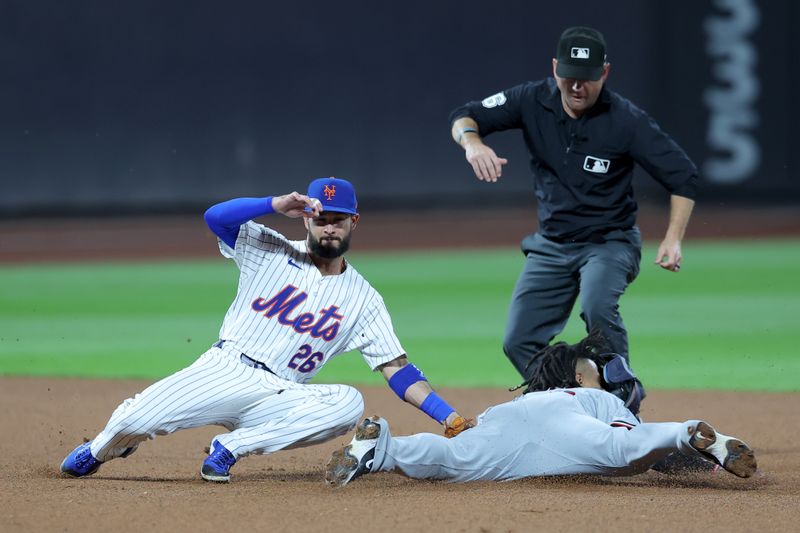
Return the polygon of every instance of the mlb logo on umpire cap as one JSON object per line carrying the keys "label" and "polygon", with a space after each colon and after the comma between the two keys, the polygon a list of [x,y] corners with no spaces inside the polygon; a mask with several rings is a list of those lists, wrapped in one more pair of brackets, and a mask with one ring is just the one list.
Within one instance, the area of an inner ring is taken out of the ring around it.
{"label": "mlb logo on umpire cap", "polygon": [[572,47],[571,52],[571,57],[581,59],[588,59],[590,56],[590,48]]}
{"label": "mlb logo on umpire cap", "polygon": [[[346,180],[333,177],[318,178],[309,183],[307,195],[320,201],[322,205],[322,211],[327,211],[340,212],[355,215],[357,214],[357,201],[353,185]],[[311,210],[306,207],[306,211]]]}

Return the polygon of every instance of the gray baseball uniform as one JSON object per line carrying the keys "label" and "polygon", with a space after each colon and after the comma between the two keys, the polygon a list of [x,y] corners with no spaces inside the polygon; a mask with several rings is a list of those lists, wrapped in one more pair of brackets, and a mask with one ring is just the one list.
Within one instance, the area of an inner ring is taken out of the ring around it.
{"label": "gray baseball uniform", "polygon": [[690,430],[698,421],[679,423],[640,423],[616,396],[598,389],[574,388],[528,393],[508,402],[489,408],[478,417],[478,425],[451,439],[428,433],[418,434],[405,437],[392,437],[386,422],[381,418],[381,434],[376,447],[371,471],[398,471],[412,478],[445,480],[456,482],[483,480],[510,480],[534,476],[581,474],[632,475],[646,471],[652,464],[678,450],[695,453],[689,444]]}

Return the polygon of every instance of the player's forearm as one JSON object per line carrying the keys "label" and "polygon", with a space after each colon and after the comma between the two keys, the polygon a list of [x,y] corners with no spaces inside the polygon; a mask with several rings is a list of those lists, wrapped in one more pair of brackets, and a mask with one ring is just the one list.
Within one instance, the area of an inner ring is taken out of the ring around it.
{"label": "player's forearm", "polygon": [[420,370],[403,356],[382,366],[380,370],[392,390],[405,401],[413,405],[441,424],[450,421],[459,414],[434,391]]}
{"label": "player's forearm", "polygon": [[405,401],[415,406],[415,407],[420,408],[423,403],[430,393],[434,392],[428,381],[418,381],[409,387],[406,392],[404,397]]}
{"label": "player's forearm", "polygon": [[438,422],[448,425],[452,420],[458,416],[457,411],[438,395],[426,381],[420,381],[411,386],[406,393],[406,401],[427,414],[432,418]]}
{"label": "player's forearm", "polygon": [[209,226],[213,224],[224,227],[238,226],[259,216],[273,213],[272,196],[261,198],[238,198],[226,201],[215,205],[209,208],[205,214],[205,219]]}
{"label": "player's forearm", "polygon": [[682,196],[672,195],[670,212],[669,223],[665,238],[668,240],[678,241],[682,241],[695,203],[694,200]]}
{"label": "player's forearm", "polygon": [[239,198],[226,201],[210,207],[205,213],[204,218],[208,226],[220,239],[233,248],[241,225],[254,218],[275,212],[272,206],[272,196],[263,198]]}
{"label": "player's forearm", "polygon": [[475,141],[480,142],[481,140],[478,125],[476,121],[469,117],[461,117],[453,122],[451,130],[451,135],[454,141],[461,146],[465,147],[467,142]]}

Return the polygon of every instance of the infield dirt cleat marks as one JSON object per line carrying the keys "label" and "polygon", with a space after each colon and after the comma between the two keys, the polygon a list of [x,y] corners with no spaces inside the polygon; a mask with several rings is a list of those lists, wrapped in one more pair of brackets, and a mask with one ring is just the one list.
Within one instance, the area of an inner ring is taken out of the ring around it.
{"label": "infield dirt cleat marks", "polygon": [[719,465],[727,471],[741,478],[751,477],[757,471],[757,463],[754,452],[741,440],[719,433],[709,424],[705,422],[699,422],[695,428],[689,442],[693,448]]}

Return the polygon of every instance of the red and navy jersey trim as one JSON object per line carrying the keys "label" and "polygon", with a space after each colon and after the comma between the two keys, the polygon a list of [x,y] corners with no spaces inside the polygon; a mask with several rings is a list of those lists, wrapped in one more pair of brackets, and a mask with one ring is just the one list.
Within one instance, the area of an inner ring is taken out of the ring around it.
{"label": "red and navy jersey trim", "polygon": [[618,420],[614,420],[610,425],[613,427],[621,427],[625,428],[629,430],[633,428],[635,426],[634,425],[627,422],[622,421]]}

